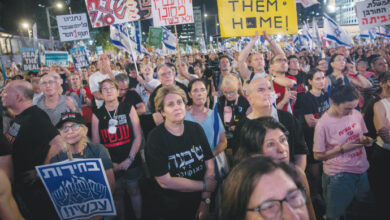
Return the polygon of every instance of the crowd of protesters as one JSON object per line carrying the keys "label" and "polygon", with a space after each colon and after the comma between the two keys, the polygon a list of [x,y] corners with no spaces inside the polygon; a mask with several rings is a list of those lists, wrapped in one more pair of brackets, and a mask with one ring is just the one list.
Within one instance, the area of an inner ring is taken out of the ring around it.
{"label": "crowd of protesters", "polygon": [[[325,219],[382,219],[387,216],[386,205],[390,196],[389,179],[386,173],[390,158],[390,44],[382,40],[375,44],[323,48],[324,51],[304,49],[299,52],[282,49],[270,36],[264,33],[267,45],[260,49],[254,48],[259,36],[253,36],[243,50],[218,52],[181,54],[163,56],[145,55],[134,64],[130,58],[117,59],[103,53],[87,67],[77,70],[73,67],[43,66],[39,72],[22,73],[19,66],[4,69],[8,78],[1,81],[0,186],[0,219],[58,219],[50,198],[35,171],[35,166],[63,161],[69,158],[101,158],[115,203],[118,219]],[[104,219],[103,215],[93,219]]]}

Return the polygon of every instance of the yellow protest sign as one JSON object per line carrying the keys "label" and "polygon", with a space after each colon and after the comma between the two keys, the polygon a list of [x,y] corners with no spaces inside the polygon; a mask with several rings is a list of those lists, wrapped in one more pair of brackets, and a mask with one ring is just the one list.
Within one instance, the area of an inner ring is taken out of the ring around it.
{"label": "yellow protest sign", "polygon": [[269,34],[297,34],[298,30],[297,20],[296,1],[294,0],[217,0],[220,26],[220,32],[222,37],[254,36],[257,30],[261,35],[264,30]]}

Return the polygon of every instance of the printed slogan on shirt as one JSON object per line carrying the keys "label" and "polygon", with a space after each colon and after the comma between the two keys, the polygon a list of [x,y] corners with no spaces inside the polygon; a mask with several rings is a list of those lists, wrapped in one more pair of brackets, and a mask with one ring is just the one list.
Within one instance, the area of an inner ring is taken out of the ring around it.
{"label": "printed slogan on shirt", "polygon": [[269,34],[296,34],[298,30],[297,20],[296,3],[294,0],[217,0],[221,34],[222,37],[254,36],[258,30],[260,35],[265,30]]}

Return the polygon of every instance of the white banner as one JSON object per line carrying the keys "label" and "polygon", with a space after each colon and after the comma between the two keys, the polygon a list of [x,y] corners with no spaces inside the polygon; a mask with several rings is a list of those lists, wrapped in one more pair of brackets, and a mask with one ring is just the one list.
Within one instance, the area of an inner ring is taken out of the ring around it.
{"label": "white banner", "polygon": [[356,13],[359,21],[359,25],[360,29],[368,29],[373,27],[389,25],[390,23],[390,1],[367,0],[362,2],[357,2],[355,6],[356,8]]}
{"label": "white banner", "polygon": [[172,25],[179,24],[193,23],[194,21],[193,13],[192,0],[182,0],[178,1],[170,0],[172,1],[162,0],[152,0],[152,6],[153,26],[156,27]]}
{"label": "white banner", "polygon": [[57,21],[60,38],[61,41],[71,41],[84,39],[88,39],[90,38],[87,18],[85,13],[80,13],[82,14],[77,14],[65,15],[57,16]]}

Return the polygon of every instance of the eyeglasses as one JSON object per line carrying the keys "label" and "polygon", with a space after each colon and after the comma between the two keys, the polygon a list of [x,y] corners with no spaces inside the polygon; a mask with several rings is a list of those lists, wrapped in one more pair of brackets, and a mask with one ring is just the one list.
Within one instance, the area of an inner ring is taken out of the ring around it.
{"label": "eyeglasses", "polygon": [[62,127],[60,130],[64,132],[67,132],[72,128],[73,131],[79,129],[80,125],[81,124],[72,124],[74,125],[70,125]]}
{"label": "eyeglasses", "polygon": [[234,95],[238,92],[234,90],[230,91],[223,91],[223,94],[226,96],[228,96],[231,95],[229,96]]}
{"label": "eyeglasses", "polygon": [[57,82],[54,80],[50,80],[48,81],[44,81],[39,83],[44,86],[49,85],[53,85]]}
{"label": "eyeglasses", "polygon": [[318,63],[318,65],[324,66],[329,64],[326,62],[322,62],[324,63]]}
{"label": "eyeglasses", "polygon": [[104,87],[103,86],[102,91],[107,92],[107,91],[115,89],[115,87],[113,86],[109,87]]}
{"label": "eyeglasses", "polygon": [[301,207],[306,204],[306,199],[305,190],[300,188],[298,188],[294,190],[289,192],[284,199],[280,200],[272,200],[266,201],[261,204],[257,207],[256,208],[248,209],[246,210],[249,211],[258,212],[260,215],[266,219],[273,219],[281,215],[282,211],[282,204],[283,202],[287,202],[293,209],[296,209]]}
{"label": "eyeglasses", "polygon": [[287,63],[289,61],[287,59],[283,58],[277,58],[279,59],[275,59],[276,64],[277,63],[281,63],[283,62]]}

